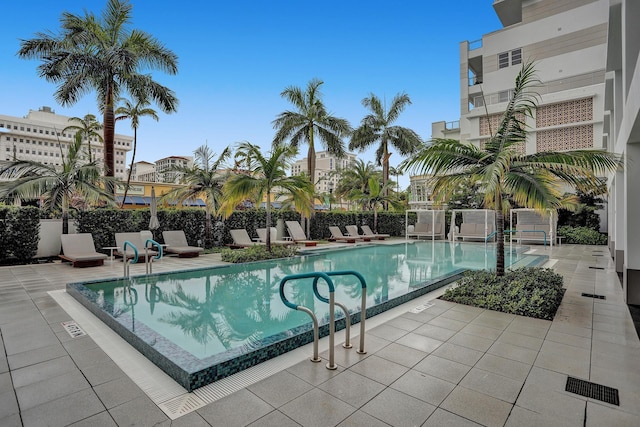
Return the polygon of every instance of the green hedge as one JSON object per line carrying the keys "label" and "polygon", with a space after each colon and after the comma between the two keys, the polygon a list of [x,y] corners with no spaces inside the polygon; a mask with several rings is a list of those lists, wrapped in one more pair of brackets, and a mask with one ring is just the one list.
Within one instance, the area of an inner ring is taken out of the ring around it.
{"label": "green hedge", "polygon": [[484,271],[474,271],[465,273],[464,277],[458,281],[458,286],[447,290],[441,298],[448,301],[524,316],[552,320],[562,300],[564,293],[562,276],[549,269],[527,267],[505,272],[503,277],[496,276],[494,272]]}
{"label": "green hedge", "polygon": [[564,243],[591,245],[606,245],[608,241],[607,235],[600,232],[589,227],[579,227],[563,226],[558,228],[558,235],[565,237]]}
{"label": "green hedge", "polygon": [[0,263],[8,263],[12,261],[25,262],[30,260],[36,255],[38,246],[39,236],[39,228],[40,212],[38,208],[32,207],[24,207],[0,206]]}
{"label": "green hedge", "polygon": [[241,249],[223,249],[221,252],[221,260],[225,262],[240,263],[292,257],[297,254],[297,247],[294,245],[288,245],[284,246],[280,245],[272,245],[272,251],[268,253],[266,246],[261,245],[257,245]]}

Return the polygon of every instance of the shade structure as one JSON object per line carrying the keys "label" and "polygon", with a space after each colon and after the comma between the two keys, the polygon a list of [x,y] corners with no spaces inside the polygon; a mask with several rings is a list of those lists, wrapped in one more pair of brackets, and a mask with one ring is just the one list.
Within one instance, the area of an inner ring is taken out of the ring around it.
{"label": "shade structure", "polygon": [[160,226],[157,215],[157,203],[154,186],[151,190],[150,212],[150,216],[149,229],[154,230],[158,229]]}

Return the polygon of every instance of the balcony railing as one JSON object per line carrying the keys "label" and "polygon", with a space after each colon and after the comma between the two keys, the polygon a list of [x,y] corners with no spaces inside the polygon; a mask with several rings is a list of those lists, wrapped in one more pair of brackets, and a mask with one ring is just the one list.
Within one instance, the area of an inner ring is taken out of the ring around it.
{"label": "balcony railing", "polygon": [[458,121],[454,121],[446,122],[445,125],[445,129],[448,130],[460,129],[460,124],[459,119]]}
{"label": "balcony railing", "polygon": [[476,50],[477,49],[482,48],[483,45],[482,40],[483,39],[477,39],[479,40],[469,41],[468,44],[468,51]]}

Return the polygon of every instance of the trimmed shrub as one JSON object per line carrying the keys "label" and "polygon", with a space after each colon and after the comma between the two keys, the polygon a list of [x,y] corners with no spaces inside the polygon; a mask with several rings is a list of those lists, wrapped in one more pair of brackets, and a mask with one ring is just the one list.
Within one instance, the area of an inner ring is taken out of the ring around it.
{"label": "trimmed shrub", "polygon": [[564,293],[562,276],[550,269],[526,267],[508,271],[501,277],[496,276],[494,272],[482,271],[472,271],[465,274],[456,287],[448,289],[441,298],[448,301],[519,315],[543,319],[552,320],[562,300]]}
{"label": "trimmed shrub", "polygon": [[271,259],[286,258],[295,256],[297,253],[297,247],[294,245],[273,245],[269,253],[265,245],[257,245],[241,249],[223,249],[221,252],[221,258],[223,262],[240,263],[258,261]]}
{"label": "trimmed shrub", "polygon": [[558,235],[565,237],[565,243],[592,245],[607,245],[607,235],[600,232],[589,227],[579,227],[563,226],[558,228]]}
{"label": "trimmed shrub", "polygon": [[4,263],[15,262],[26,262],[32,259],[36,255],[39,241],[39,226],[40,213],[38,208],[28,206],[24,207],[0,206],[0,262]]}

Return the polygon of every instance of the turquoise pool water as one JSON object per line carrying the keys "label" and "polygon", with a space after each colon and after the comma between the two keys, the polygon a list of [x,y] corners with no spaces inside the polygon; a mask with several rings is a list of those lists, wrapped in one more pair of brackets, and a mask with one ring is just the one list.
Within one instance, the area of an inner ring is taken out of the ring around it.
{"label": "turquoise pool water", "polygon": [[[492,269],[495,265],[495,247],[477,244],[430,241],[382,245],[369,245],[338,250],[320,250],[307,252],[304,256],[289,259],[212,268],[80,284],[73,284],[71,294],[88,301],[81,301],[155,362],[160,358],[173,369],[195,373],[243,355],[254,354],[254,359],[264,359],[261,351],[279,342],[287,342],[284,352],[307,342],[308,338],[295,339],[298,334],[308,334],[311,327],[309,315],[284,307],[278,294],[280,281],[287,275],[315,271],[355,270],[363,275],[367,284],[367,307],[376,312],[375,307],[394,301],[404,302],[410,294],[454,276],[467,269]],[[328,318],[328,307],[314,298],[310,279],[287,282],[285,293],[290,301],[313,309],[322,325]],[[359,313],[361,298],[360,281],[350,276],[334,278],[336,300],[346,305],[351,313]],[[539,263],[539,258],[514,252],[507,252],[506,265]],[[343,317],[337,308],[336,317]]]}

